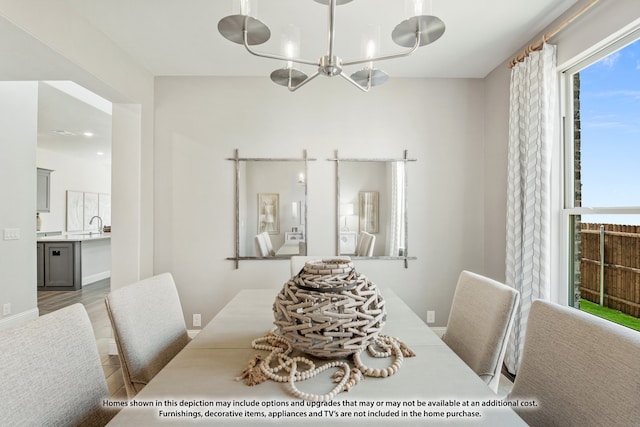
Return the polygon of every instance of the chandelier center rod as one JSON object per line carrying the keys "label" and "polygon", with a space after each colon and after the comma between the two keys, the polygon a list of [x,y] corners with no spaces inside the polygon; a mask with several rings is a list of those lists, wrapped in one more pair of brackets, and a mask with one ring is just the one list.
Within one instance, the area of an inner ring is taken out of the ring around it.
{"label": "chandelier center rod", "polygon": [[330,0],[329,15],[329,26],[328,39],[329,37],[328,44],[328,56],[333,57],[335,30],[335,14],[336,4],[335,0]]}

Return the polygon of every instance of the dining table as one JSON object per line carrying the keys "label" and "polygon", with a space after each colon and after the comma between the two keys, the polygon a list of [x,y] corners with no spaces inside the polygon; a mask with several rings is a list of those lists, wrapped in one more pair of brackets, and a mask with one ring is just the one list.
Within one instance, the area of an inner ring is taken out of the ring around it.
{"label": "dining table", "polygon": [[299,255],[301,251],[300,250],[301,246],[305,242],[302,240],[286,240],[280,248],[279,247],[275,253],[276,256],[286,256]]}
{"label": "dining table", "polygon": [[[303,399],[293,396],[285,383],[269,379],[257,385],[246,385],[239,377],[256,355],[267,356],[270,352],[253,348],[252,342],[274,331],[273,303],[280,289],[245,289],[239,291],[203,329],[132,399],[111,402],[122,407],[108,426],[191,425],[342,425],[358,426],[381,425],[454,425],[527,426],[517,413],[487,386],[391,288],[379,290],[385,302],[386,321],[380,333],[404,343],[416,355],[403,358],[400,368],[392,375],[385,377],[365,377],[347,392],[340,392],[330,400],[316,401]],[[332,375],[337,369],[331,368],[312,378],[295,382],[296,388],[306,393],[322,395],[329,392],[334,386]],[[363,350],[362,362],[368,366],[383,368],[392,364],[393,358],[375,358],[367,356]],[[317,367],[331,360],[314,359]]]}

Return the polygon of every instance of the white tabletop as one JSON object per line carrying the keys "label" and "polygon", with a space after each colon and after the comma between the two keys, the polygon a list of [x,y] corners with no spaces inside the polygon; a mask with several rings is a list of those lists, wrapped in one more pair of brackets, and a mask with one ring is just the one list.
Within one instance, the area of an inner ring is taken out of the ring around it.
{"label": "white tabletop", "polygon": [[[479,424],[495,426],[511,426],[526,425],[510,408],[481,406],[501,401],[467,365],[453,353],[402,300],[389,290],[384,291],[388,319],[382,333],[396,337],[405,343],[416,353],[415,357],[405,358],[402,367],[395,375],[385,378],[365,378],[349,392],[340,393],[330,402],[318,407],[290,396],[283,384],[270,381],[251,387],[235,379],[256,354],[267,352],[251,349],[251,341],[266,334],[273,326],[272,304],[279,290],[244,290],[239,293],[133,400],[154,406],[150,408],[129,407],[122,410],[111,422],[109,426],[170,425],[239,425],[246,426],[278,423],[316,425],[320,424],[371,425]],[[333,386],[330,379],[333,369],[307,381],[295,383],[298,388],[309,393],[326,394]],[[362,359],[370,367],[385,367],[391,364],[390,359]],[[182,417],[160,415],[160,412],[182,412]],[[435,416],[434,412],[449,413],[449,419]],[[265,417],[255,416],[251,412],[264,413]],[[199,413],[203,418],[193,419],[194,413]]]}
{"label": "white tabletop", "polygon": [[282,246],[276,251],[276,255],[299,255],[300,251],[300,244],[304,241],[298,240],[286,240]]}

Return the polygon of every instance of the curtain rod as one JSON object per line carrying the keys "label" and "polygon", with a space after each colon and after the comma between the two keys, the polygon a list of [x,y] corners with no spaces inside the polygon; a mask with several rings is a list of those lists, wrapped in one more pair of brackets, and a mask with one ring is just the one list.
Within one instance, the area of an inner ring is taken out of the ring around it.
{"label": "curtain rod", "polygon": [[584,6],[572,16],[565,20],[557,27],[551,31],[543,35],[543,37],[537,42],[525,48],[523,53],[513,58],[508,64],[508,68],[513,68],[518,62],[522,62],[532,51],[539,51],[548,40],[558,34],[598,2],[600,0],[592,0]]}

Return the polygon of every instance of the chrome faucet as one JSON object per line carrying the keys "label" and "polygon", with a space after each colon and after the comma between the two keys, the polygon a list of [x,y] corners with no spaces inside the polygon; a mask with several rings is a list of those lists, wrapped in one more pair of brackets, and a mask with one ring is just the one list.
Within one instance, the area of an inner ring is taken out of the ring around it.
{"label": "chrome faucet", "polygon": [[99,233],[102,233],[103,231],[103,224],[102,219],[101,217],[96,215],[91,218],[89,222],[89,225],[91,225],[94,219],[97,218],[99,221]]}

